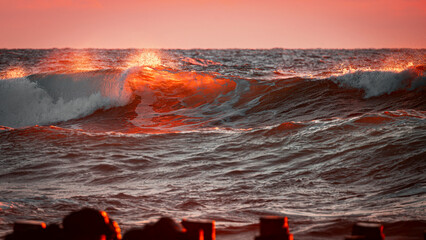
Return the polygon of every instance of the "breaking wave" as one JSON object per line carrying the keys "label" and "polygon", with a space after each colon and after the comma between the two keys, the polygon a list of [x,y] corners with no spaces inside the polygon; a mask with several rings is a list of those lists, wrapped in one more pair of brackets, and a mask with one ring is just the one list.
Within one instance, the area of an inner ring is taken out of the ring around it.
{"label": "breaking wave", "polygon": [[0,82],[0,125],[12,127],[18,127],[50,124],[86,116],[99,109],[107,109],[113,107],[126,105],[129,101],[132,94],[125,89],[124,82],[125,78],[122,73],[116,72],[102,72],[94,72],[67,74],[49,74],[31,75],[26,77],[2,80]]}
{"label": "breaking wave", "polygon": [[[17,127],[53,124],[88,116],[98,111],[103,111],[117,107],[127,106],[125,111],[132,112],[134,116],[130,120],[133,129],[140,127],[149,128],[173,128],[185,126],[196,127],[209,127],[222,126],[235,128],[244,127],[252,127],[252,122],[273,126],[280,123],[273,120],[277,115],[284,115],[288,121],[299,120],[310,120],[310,112],[316,112],[315,117],[326,118],[330,116],[348,117],[352,114],[360,115],[366,113],[361,109],[353,109],[353,102],[403,91],[408,92],[413,91],[415,96],[401,104],[401,95],[394,96],[390,101],[388,97],[382,101],[387,107],[409,103],[413,106],[424,104],[418,96],[424,89],[426,82],[423,67],[412,68],[398,73],[381,71],[362,71],[321,79],[299,78],[290,78],[274,80],[258,80],[238,78],[226,78],[216,73],[203,73],[166,68],[133,67],[125,70],[114,69],[84,72],[37,74],[19,78],[0,80],[0,126]],[[383,107],[376,108],[377,102],[370,104],[379,113]],[[363,97],[357,92],[350,89],[362,90]],[[336,106],[328,104],[335,101]],[[134,103],[135,97],[139,101]]]}
{"label": "breaking wave", "polygon": [[392,93],[399,90],[406,90],[411,91],[420,87],[426,86],[426,78],[424,75],[424,66],[420,66],[416,68],[412,68],[398,73],[387,71],[359,71],[332,78],[332,80],[341,86],[346,86],[361,89],[365,91],[365,98],[374,97]]}

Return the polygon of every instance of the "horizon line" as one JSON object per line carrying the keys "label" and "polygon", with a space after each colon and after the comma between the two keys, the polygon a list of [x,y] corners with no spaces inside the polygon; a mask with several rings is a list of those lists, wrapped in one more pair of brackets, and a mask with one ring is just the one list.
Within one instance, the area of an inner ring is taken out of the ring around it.
{"label": "horizon line", "polygon": [[302,48],[304,47],[297,48],[277,47],[264,48],[258,47],[250,48],[244,47],[240,48],[236,47],[222,48],[206,48],[202,47],[186,48],[167,48],[161,47],[157,48],[151,47],[142,48],[138,47],[109,48],[97,47],[53,47],[47,48],[43,47],[41,48],[27,47],[29,48],[13,47],[10,48],[6,47],[2,47],[0,50],[36,50],[65,49],[86,50],[90,49],[119,50],[143,49],[158,50],[238,50],[236,49],[245,50],[266,50],[281,49],[286,50],[284,49],[291,50],[318,50],[322,49],[327,50],[370,50],[368,49],[375,50],[383,50],[387,49],[391,50],[404,49],[421,50],[425,50],[426,47],[369,47],[337,48],[311,47]]}

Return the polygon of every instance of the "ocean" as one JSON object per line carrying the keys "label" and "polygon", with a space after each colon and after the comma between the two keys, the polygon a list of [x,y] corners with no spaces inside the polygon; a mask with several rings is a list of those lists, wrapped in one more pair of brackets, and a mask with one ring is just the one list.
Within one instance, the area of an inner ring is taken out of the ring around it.
{"label": "ocean", "polygon": [[84,207],[91,207],[106,211],[121,226],[122,232],[168,215],[179,221],[183,218],[216,220],[217,239],[253,239],[258,233],[258,218],[265,215],[287,216],[294,239],[341,239],[350,234],[352,225],[360,221],[383,223],[386,239],[422,239],[426,224],[426,49],[190,49],[1,49],[0,58],[0,236],[12,231],[13,222],[19,219],[40,220],[50,223],[60,223],[66,214]]}

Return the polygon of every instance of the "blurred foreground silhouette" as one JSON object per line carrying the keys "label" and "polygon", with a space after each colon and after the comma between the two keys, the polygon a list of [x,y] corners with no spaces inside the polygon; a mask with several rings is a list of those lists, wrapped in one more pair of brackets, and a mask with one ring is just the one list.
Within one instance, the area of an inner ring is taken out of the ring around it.
{"label": "blurred foreground silhouette", "polygon": [[[53,224],[47,225],[43,222],[37,221],[18,221],[14,223],[13,233],[9,234],[4,237],[5,240],[102,240],[208,240],[216,240],[215,222],[211,221],[191,220],[183,219],[181,223],[175,222],[172,218],[166,217],[160,218],[157,222],[149,223],[144,226],[130,229],[122,236],[120,228],[116,222],[108,216],[106,212],[90,208],[83,208],[83,209],[73,212],[64,217],[62,224]],[[293,234],[290,233],[287,217],[275,216],[266,216],[260,218],[260,235],[253,240],[293,240]],[[384,240],[383,225],[375,223],[355,223],[352,229],[352,233],[343,239],[347,240]],[[426,230],[422,236],[426,240]]]}

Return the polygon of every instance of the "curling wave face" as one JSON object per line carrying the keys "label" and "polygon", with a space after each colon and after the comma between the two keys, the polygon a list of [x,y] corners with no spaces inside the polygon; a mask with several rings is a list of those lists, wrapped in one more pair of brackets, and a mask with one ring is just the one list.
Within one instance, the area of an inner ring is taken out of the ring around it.
{"label": "curling wave face", "polygon": [[120,73],[108,72],[89,72],[85,73],[63,74],[39,74],[18,78],[4,80],[0,81],[0,111],[1,115],[0,120],[0,124],[11,127],[17,127],[52,124],[86,116],[97,110],[126,105],[130,101],[131,93],[126,90],[124,84],[125,82],[120,75]]}

